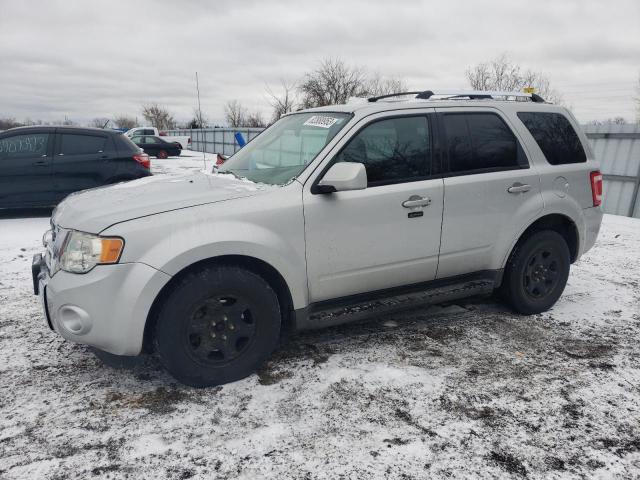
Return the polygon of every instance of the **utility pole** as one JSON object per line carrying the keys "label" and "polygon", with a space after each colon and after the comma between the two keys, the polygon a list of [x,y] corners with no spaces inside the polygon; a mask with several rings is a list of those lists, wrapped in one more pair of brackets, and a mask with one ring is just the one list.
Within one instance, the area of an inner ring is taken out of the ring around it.
{"label": "utility pole", "polygon": [[[199,82],[198,75],[198,71],[195,72],[196,78],[197,97],[198,103],[198,107],[199,123],[200,131],[203,128],[202,121],[202,117],[200,97]],[[201,138],[202,143],[203,147],[203,166],[206,171],[206,142]],[[201,131],[201,135],[205,133]]]}

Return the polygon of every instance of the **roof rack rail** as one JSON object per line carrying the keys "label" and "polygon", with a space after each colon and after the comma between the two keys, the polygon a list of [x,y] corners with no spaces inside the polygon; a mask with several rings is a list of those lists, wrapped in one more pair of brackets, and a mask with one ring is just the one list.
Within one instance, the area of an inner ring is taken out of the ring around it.
{"label": "roof rack rail", "polygon": [[434,94],[430,91],[412,91],[408,92],[401,92],[383,95],[368,98],[368,102],[375,102],[382,99],[390,98],[409,95],[416,95],[415,99],[416,98],[421,98],[425,99],[430,98],[427,96],[425,97],[421,95],[428,94]]}
{"label": "roof rack rail", "polygon": [[427,90],[421,91],[402,92],[372,97],[367,100],[370,102],[375,102],[382,99],[390,98],[408,95],[415,95],[415,99],[422,99],[427,100],[434,96],[445,97],[444,99],[462,99],[467,98],[472,100],[489,99],[504,99],[513,98],[517,99],[522,98],[537,103],[545,103],[545,99],[534,93],[513,92],[505,91],[438,91]]}

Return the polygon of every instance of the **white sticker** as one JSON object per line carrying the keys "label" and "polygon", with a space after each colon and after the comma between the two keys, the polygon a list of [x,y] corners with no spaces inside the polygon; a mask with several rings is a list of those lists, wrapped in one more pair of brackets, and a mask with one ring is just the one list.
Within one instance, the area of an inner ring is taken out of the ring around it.
{"label": "white sticker", "polygon": [[329,128],[335,124],[339,119],[334,117],[317,115],[308,119],[303,125],[325,128]]}

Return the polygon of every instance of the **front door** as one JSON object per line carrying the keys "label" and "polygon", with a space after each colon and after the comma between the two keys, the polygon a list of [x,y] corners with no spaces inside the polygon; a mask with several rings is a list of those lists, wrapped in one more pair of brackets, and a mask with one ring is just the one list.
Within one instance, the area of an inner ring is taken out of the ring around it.
{"label": "front door", "polygon": [[434,177],[432,138],[432,114],[422,114],[398,117],[379,116],[363,122],[357,133],[336,147],[337,153],[323,171],[332,163],[344,161],[364,163],[367,172],[368,187],[364,190],[314,194],[309,184],[320,181],[322,174],[308,180],[304,193],[304,206],[308,285],[311,303],[367,292],[433,280],[437,270],[443,205],[443,179]]}

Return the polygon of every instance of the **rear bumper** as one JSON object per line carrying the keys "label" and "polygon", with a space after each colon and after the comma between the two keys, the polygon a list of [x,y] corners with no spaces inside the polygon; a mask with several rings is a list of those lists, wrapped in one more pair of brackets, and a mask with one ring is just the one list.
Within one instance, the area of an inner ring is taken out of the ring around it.
{"label": "rear bumper", "polygon": [[601,226],[603,215],[601,207],[591,207],[583,209],[584,216],[585,228],[583,240],[580,250],[580,256],[589,251],[594,245],[597,239]]}
{"label": "rear bumper", "polygon": [[43,312],[50,326],[65,339],[78,343],[89,345],[116,355],[137,355],[141,352],[145,325],[150,308],[161,289],[169,280],[170,276],[142,263],[132,263],[98,266],[86,274],[74,274],[60,271],[51,277],[41,259],[35,257],[33,263],[34,289],[42,300]]}

